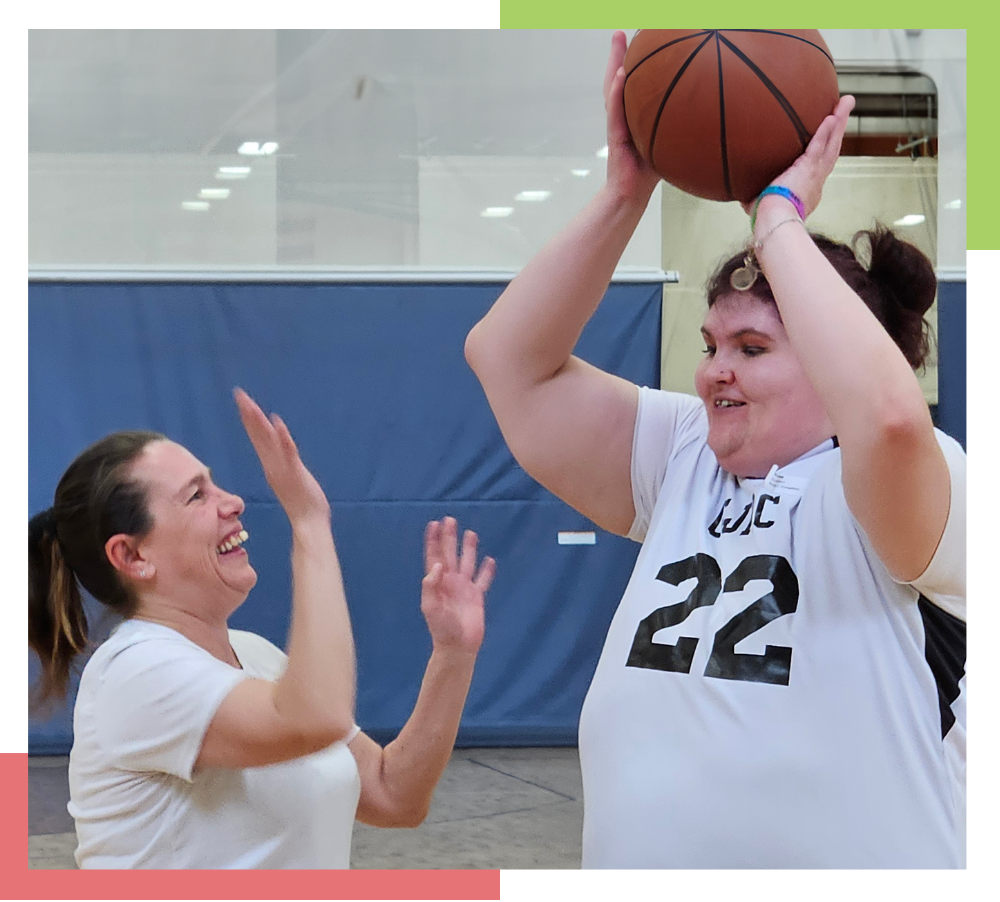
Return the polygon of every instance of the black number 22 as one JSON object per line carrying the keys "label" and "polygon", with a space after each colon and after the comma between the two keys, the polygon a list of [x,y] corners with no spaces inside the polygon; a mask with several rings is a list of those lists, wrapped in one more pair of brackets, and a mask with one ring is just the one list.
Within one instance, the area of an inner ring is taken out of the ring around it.
{"label": "black number 22", "polygon": [[682,623],[697,607],[713,605],[721,593],[742,591],[750,580],[762,579],[771,581],[772,590],[733,617],[717,631],[705,675],[717,678],[788,685],[792,651],[789,647],[766,645],[763,655],[735,653],[736,644],[771,621],[796,610],[798,599],[798,580],[788,561],[783,557],[771,555],[756,555],[745,558],[722,584],[720,567],[712,556],[701,553],[663,567],[656,578],[676,586],[691,578],[697,578],[695,587],[684,601],[656,609],[639,623],[627,661],[626,666],[685,673],[689,674],[698,639],[681,636],[674,645],[652,642],[656,631]]}

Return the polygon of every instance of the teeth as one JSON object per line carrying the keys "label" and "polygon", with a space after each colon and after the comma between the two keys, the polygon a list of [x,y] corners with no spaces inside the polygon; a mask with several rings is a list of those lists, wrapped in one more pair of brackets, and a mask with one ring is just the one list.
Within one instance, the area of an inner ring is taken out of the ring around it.
{"label": "teeth", "polygon": [[228,552],[239,546],[249,538],[247,530],[240,530],[239,532],[230,537],[224,542],[217,546],[218,553],[223,553]]}

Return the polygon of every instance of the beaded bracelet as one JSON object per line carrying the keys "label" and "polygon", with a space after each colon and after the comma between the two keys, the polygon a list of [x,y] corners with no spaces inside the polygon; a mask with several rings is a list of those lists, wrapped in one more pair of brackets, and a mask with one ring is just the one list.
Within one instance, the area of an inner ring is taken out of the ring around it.
{"label": "beaded bracelet", "polygon": [[757,198],[754,204],[751,216],[751,233],[755,227],[757,211],[760,203],[763,198],[769,194],[782,196],[793,204],[801,220],[805,220],[806,216],[804,204],[800,198],[790,189],[783,186],[773,185],[765,188]]}

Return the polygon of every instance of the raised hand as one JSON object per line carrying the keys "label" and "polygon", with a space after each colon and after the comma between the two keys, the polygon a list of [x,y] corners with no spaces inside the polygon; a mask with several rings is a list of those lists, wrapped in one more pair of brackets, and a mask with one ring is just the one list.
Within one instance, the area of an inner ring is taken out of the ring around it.
{"label": "raised hand", "polygon": [[297,447],[282,419],[272,412],[270,419],[245,391],[236,387],[233,393],[243,425],[260,461],[267,480],[289,518],[293,522],[312,517],[330,518],[330,506],[322,489],[300,458]]}
{"label": "raised hand", "polygon": [[491,557],[484,558],[476,572],[478,536],[471,529],[464,532],[460,557],[458,553],[457,524],[454,518],[447,517],[440,521],[430,521],[425,530],[425,576],[422,582],[421,607],[436,649],[450,649],[472,654],[477,653],[484,635],[484,597],[494,577],[496,565]]}
{"label": "raised hand", "polygon": [[622,65],[627,47],[625,32],[617,31],[612,38],[612,45],[604,80],[604,95],[607,118],[608,159],[608,182],[617,185],[624,194],[644,191],[650,194],[660,179],[659,175],[640,156],[633,143],[626,119],[624,105],[624,93],[625,73]]}
{"label": "raised hand", "polygon": [[[838,159],[849,116],[855,105],[855,97],[846,95],[841,98],[832,114],[825,118],[811,140],[803,154],[784,172],[770,184],[788,187],[802,200],[807,217],[815,210],[821,200],[823,188]],[[744,209],[749,213],[753,203],[744,205]]]}

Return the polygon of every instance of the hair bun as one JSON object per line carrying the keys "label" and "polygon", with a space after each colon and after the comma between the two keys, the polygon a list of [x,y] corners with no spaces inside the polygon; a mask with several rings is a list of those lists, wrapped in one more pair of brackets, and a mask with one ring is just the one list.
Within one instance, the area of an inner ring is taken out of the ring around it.
{"label": "hair bun", "polygon": [[921,316],[932,306],[937,292],[937,281],[933,266],[927,256],[914,245],[897,237],[894,232],[879,223],[873,229],[858,233],[855,239],[864,238],[868,246],[868,273],[897,304]]}

